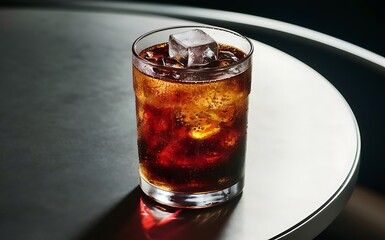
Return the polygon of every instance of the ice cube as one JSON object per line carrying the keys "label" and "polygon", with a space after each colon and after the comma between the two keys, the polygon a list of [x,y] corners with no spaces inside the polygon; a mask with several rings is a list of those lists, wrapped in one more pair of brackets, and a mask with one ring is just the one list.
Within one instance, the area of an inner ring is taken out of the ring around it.
{"label": "ice cube", "polygon": [[167,66],[177,68],[183,68],[183,65],[179,62],[173,58],[168,57],[164,59],[164,65]]}
{"label": "ice cube", "polygon": [[164,63],[163,56],[153,51],[147,51],[145,54],[145,59],[153,63],[155,63],[159,65],[165,65]]}
{"label": "ice cube", "polygon": [[203,31],[199,29],[194,29],[189,31],[175,34],[169,36],[169,53],[170,57],[174,58],[185,66],[189,67],[205,65],[212,61],[217,60],[218,56],[218,46],[214,39],[207,34]]}
{"label": "ice cube", "polygon": [[235,62],[239,61],[238,57],[233,53],[229,51],[220,51],[218,55],[219,60],[227,60],[229,62]]}

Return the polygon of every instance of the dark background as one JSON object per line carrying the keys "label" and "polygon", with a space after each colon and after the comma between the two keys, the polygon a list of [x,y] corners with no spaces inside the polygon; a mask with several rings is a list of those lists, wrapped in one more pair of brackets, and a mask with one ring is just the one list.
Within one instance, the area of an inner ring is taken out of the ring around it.
{"label": "dark background", "polygon": [[25,6],[58,4],[63,5],[70,3],[83,2],[130,2],[147,3],[168,4],[207,8],[243,13],[274,19],[294,24],[324,33],[341,39],[357,45],[381,55],[385,57],[385,10],[381,0],[326,0],[322,1],[300,0],[232,0],[228,1],[212,0],[127,0],[92,0],[94,1],[80,0],[0,0],[0,6]]}

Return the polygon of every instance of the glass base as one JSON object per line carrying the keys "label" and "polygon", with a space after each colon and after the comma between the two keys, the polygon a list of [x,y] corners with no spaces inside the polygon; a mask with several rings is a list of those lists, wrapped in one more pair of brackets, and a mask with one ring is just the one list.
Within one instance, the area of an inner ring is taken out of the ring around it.
{"label": "glass base", "polygon": [[173,207],[182,208],[206,208],[214,206],[227,201],[235,197],[241,193],[243,189],[244,183],[243,179],[237,183],[227,188],[218,191],[210,192],[196,193],[192,194],[184,193],[172,192],[161,189],[156,187],[148,182],[142,178],[140,178],[140,186],[143,192],[151,198],[159,203],[169,206]]}

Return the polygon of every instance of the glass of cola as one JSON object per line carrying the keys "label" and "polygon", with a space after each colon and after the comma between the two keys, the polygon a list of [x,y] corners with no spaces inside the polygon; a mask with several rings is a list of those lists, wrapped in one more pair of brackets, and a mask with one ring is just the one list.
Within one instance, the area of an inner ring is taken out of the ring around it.
{"label": "glass of cola", "polygon": [[251,86],[253,45],[249,39],[233,31],[216,27],[192,26],[184,26],[156,30],[141,36],[132,45],[133,85],[135,92],[139,158],[140,186],[144,193],[158,202],[170,206],[184,208],[203,208],[213,206],[233,198],[242,192],[244,181],[248,100]]}

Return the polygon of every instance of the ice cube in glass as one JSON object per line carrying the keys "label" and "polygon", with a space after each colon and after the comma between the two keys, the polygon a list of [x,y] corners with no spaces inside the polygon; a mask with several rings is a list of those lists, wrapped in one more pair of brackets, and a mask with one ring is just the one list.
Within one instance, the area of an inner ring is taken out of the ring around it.
{"label": "ice cube in glass", "polygon": [[203,31],[199,29],[194,29],[189,31],[178,33],[170,35],[169,40],[169,53],[170,57],[174,58],[185,66],[188,67],[201,66],[209,63],[212,61],[217,60],[218,54],[218,45],[215,40]]}

